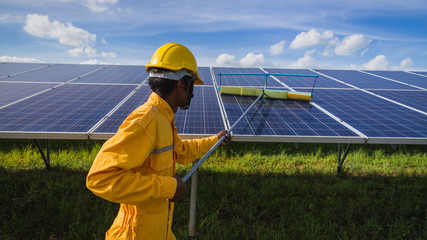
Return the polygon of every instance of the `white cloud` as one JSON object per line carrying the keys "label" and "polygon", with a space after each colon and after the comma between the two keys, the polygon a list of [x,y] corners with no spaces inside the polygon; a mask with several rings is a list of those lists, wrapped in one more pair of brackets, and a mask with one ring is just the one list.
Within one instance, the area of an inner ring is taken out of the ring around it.
{"label": "white cloud", "polygon": [[282,53],[284,49],[285,41],[283,40],[275,44],[270,46],[270,55],[274,56],[277,55],[281,54]]}
{"label": "white cloud", "polygon": [[[76,57],[83,55],[86,55],[90,57],[94,57],[98,56],[97,51],[93,46],[96,40],[96,35],[92,34],[85,30],[74,26],[70,23],[65,24],[58,21],[50,21],[48,16],[44,15],[32,14],[28,14],[27,17],[26,22],[24,26],[24,30],[31,35],[42,38],[53,39],[64,45],[75,47],[75,48],[65,51],[70,55]],[[102,52],[101,55],[103,57],[113,58],[117,57],[117,54],[110,52]],[[104,37],[101,42],[106,43]]]}
{"label": "white cloud", "polygon": [[294,40],[291,42],[290,47],[291,49],[295,49],[304,48],[315,46],[322,45],[327,43],[329,39],[333,38],[333,32],[331,31],[326,31],[322,33],[318,32],[314,29],[311,29],[307,32],[302,32],[296,36]]}
{"label": "white cloud", "polygon": [[366,39],[365,38],[363,34],[353,34],[355,35],[348,36],[343,39],[336,47],[334,50],[335,54],[341,56],[349,56],[361,48],[362,48],[368,45],[371,41]]}
{"label": "white cloud", "polygon": [[21,57],[9,56],[3,55],[5,56],[0,56],[0,62],[11,62],[28,63],[43,63],[43,61],[33,58]]}
{"label": "white cloud", "polygon": [[82,48],[88,48],[94,43],[96,39],[96,35],[88,32],[80,28],[75,27],[70,23],[65,24],[55,20],[51,22],[47,15],[28,14],[24,28],[25,31],[31,35],[42,38],[53,39],[58,40],[58,42],[65,45],[77,47]]}
{"label": "white cloud", "polygon": [[105,58],[116,58],[117,56],[117,54],[113,52],[102,52],[101,56]]}
{"label": "white cloud", "polygon": [[407,58],[401,61],[400,65],[400,69],[405,69],[405,68],[410,66],[413,65],[413,62],[411,58],[409,57],[407,57]]}
{"label": "white cloud", "polygon": [[333,51],[333,49],[339,44],[339,40],[336,36],[335,38],[333,38],[329,41],[327,45],[321,54],[322,56],[326,57],[330,57],[334,56]]}
{"label": "white cloud", "polygon": [[387,70],[389,67],[389,63],[387,59],[384,55],[377,55],[375,58],[368,62],[362,65],[362,69],[369,70]]}
{"label": "white cloud", "polygon": [[240,65],[244,67],[260,67],[263,65],[264,61],[264,56],[262,53],[258,54],[248,53],[245,57],[240,60]]}
{"label": "white cloud", "polygon": [[102,65],[117,65],[120,63],[113,63],[109,62],[101,61],[97,59],[92,59],[79,63],[82,64],[87,64]]}
{"label": "white cloud", "polygon": [[93,12],[101,12],[109,10],[109,7],[114,5],[118,3],[119,0],[84,0],[83,3],[87,8]]}
{"label": "white cloud", "polygon": [[232,66],[236,65],[235,58],[235,56],[224,53],[225,54],[221,54],[217,57],[216,62],[218,66],[224,66],[224,67],[228,66]]}
{"label": "white cloud", "polygon": [[313,49],[305,52],[304,57],[298,59],[297,62],[292,63],[290,66],[290,68],[318,68],[319,66],[318,62],[310,55],[314,54],[315,50]]}

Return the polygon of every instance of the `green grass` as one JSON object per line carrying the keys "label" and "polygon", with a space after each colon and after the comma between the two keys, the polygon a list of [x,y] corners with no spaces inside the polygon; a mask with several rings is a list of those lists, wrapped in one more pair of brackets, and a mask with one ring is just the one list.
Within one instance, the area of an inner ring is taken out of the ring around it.
{"label": "green grass", "polygon": [[[299,151],[291,144],[233,143],[217,150],[202,166],[199,172],[197,208],[197,239],[427,239],[427,146],[399,145],[395,151],[388,145],[353,145],[345,161],[341,175],[336,174],[337,144],[300,144]],[[0,239],[103,239],[117,212],[119,206],[95,196],[85,186],[85,177],[102,143],[86,141],[51,141],[52,170],[47,171],[35,145],[30,140],[0,140],[0,214],[2,223],[0,227]],[[189,204],[189,191],[186,197],[176,205],[173,230],[178,239],[186,239],[188,232]],[[183,176],[192,166],[177,166],[177,175]]]}

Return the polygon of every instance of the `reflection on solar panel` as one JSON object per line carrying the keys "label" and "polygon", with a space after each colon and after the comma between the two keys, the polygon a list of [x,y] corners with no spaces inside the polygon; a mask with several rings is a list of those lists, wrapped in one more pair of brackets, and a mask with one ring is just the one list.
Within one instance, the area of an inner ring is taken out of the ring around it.
{"label": "reflection on solar panel", "polygon": [[[218,73],[260,73],[319,74],[311,103],[268,99],[263,99],[254,106],[234,130],[234,141],[324,142],[349,143],[392,143],[427,144],[427,77],[422,76],[425,72],[414,73],[395,71],[317,70],[301,69],[219,68],[199,67],[199,73],[206,85],[195,87],[193,100],[190,109],[186,111],[178,110],[175,116],[176,125],[181,136],[188,137],[211,135],[231,126],[256,98],[217,94],[215,85],[239,86],[264,88],[264,76],[218,76]],[[29,138],[106,139],[116,132],[123,120],[135,109],[147,100],[152,91],[145,81],[147,74],[144,66],[114,66],[55,64],[0,64],[0,138]],[[311,91],[314,78],[268,76],[267,88],[303,91]]]}

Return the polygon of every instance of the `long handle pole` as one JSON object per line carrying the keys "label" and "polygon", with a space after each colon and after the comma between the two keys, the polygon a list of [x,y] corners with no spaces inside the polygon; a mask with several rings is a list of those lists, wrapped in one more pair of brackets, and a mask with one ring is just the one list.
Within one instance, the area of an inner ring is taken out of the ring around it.
{"label": "long handle pole", "polygon": [[[183,182],[186,182],[188,179],[199,167],[211,154],[220,144],[225,138],[227,136],[225,135],[223,136],[222,136],[212,148],[200,159],[186,175],[182,178]],[[260,95],[249,107],[239,118],[232,126],[228,131],[228,133],[231,133],[233,129],[240,121],[249,111],[255,104],[260,99],[263,97],[264,93],[261,93]]]}

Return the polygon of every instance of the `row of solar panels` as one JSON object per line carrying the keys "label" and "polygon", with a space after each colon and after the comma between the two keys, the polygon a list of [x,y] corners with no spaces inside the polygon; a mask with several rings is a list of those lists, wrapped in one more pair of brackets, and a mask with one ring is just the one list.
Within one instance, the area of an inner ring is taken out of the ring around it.
{"label": "row of solar panels", "polygon": [[[218,76],[218,73],[266,73],[318,74],[319,78],[315,82],[314,96],[311,103],[265,99],[258,103],[233,131],[235,141],[318,142],[364,143],[427,144],[427,72],[378,71],[285,69],[233,68],[218,68],[200,67],[199,72],[206,85],[194,87],[195,96],[188,111],[178,111],[175,117],[176,124],[182,137],[187,138],[211,135],[233,124],[256,98],[227,95],[219,95],[216,90],[217,85],[256,87],[262,88],[265,80],[263,76]],[[107,139],[113,135],[127,115],[147,100],[152,91],[146,83],[147,74],[143,66],[105,66],[93,65],[1,63],[0,68],[0,138]],[[268,88],[302,91],[311,91],[314,84],[314,78],[298,77],[269,76],[267,83]]]}

